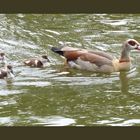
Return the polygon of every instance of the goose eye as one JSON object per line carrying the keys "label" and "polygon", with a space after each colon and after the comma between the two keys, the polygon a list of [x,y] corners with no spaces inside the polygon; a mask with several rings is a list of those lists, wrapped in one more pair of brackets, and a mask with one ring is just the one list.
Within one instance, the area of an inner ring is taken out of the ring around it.
{"label": "goose eye", "polygon": [[132,45],[130,46],[135,46],[136,44],[137,43],[133,41],[129,41],[128,44]]}

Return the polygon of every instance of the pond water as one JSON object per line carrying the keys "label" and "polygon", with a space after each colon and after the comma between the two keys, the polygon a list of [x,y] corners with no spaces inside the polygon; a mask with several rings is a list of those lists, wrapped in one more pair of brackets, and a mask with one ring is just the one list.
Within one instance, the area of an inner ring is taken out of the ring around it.
{"label": "pond water", "polygon": [[[140,52],[132,52],[131,56],[133,60],[133,68],[128,72],[118,72],[110,74],[100,74],[72,69],[66,69],[64,66],[64,60],[58,55],[51,52],[50,47],[54,46],[57,47],[64,45],[75,47],[100,50],[110,53],[114,56],[119,57],[122,45],[125,40],[129,38],[133,38],[140,41],[140,14],[0,14],[0,50],[5,52],[8,58],[8,62],[12,65],[16,77],[12,79],[0,79],[0,126],[140,126],[140,63]],[[23,60],[32,57],[40,56],[47,52],[51,63],[44,68],[32,68],[23,65]]]}

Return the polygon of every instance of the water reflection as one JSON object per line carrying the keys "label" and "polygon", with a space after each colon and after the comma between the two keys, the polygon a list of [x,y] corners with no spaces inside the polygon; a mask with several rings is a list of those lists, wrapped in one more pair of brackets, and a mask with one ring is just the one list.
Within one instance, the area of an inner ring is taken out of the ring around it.
{"label": "water reflection", "polygon": [[129,91],[129,85],[128,84],[129,80],[127,76],[127,72],[120,72],[119,76],[120,80],[121,87],[120,85],[122,94],[127,94]]}

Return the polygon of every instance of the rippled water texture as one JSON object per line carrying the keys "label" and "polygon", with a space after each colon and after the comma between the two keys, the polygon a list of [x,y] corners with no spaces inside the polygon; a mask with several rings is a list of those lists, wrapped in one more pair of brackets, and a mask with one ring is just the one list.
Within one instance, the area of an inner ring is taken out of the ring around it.
{"label": "rippled water texture", "polygon": [[[140,78],[140,52],[132,52],[131,56],[133,60],[133,67],[129,72],[115,73],[108,75],[64,68],[64,61],[62,58],[50,51],[50,47],[53,46],[59,47],[65,44],[68,46],[98,50],[108,52],[114,56],[119,57],[122,44],[127,38],[134,38],[140,42],[140,14],[11,14],[0,14],[0,50],[5,52],[8,58],[8,62],[12,64],[16,77],[13,79],[0,79],[0,126],[65,126],[69,125],[74,126],[131,126],[136,125],[140,126]],[[52,63],[44,68],[31,68],[23,65],[23,60],[32,57],[38,57],[47,52]]]}

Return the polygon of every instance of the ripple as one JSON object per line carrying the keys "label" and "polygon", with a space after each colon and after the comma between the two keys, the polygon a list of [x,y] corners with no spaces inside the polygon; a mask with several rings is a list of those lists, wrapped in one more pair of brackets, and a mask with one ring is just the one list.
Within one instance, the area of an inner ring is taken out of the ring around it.
{"label": "ripple", "polygon": [[115,123],[109,124],[107,125],[114,126],[129,126],[140,125],[140,119],[129,119],[131,120],[126,120],[121,123]]}
{"label": "ripple", "polygon": [[2,42],[10,46],[18,46],[27,48],[36,49],[38,48],[38,46],[34,44],[30,44],[21,40],[13,40],[1,39]]}
{"label": "ripple", "polygon": [[51,33],[55,34],[56,35],[60,35],[60,33],[55,31],[46,29],[45,31]]}
{"label": "ripple", "polygon": [[119,80],[119,77],[102,78],[96,77],[64,77],[60,76],[62,77],[57,77],[51,78],[56,81],[63,82],[60,84],[65,85],[98,85],[108,83],[113,83],[113,81]]}
{"label": "ripple", "polygon": [[126,120],[123,118],[110,118],[110,120],[104,120],[98,121],[95,123],[94,124],[102,125],[113,126],[131,126],[140,125],[140,119],[132,119]]}
{"label": "ripple", "polygon": [[11,100],[5,101],[0,102],[0,106],[12,105],[18,103],[14,100],[10,99]]}
{"label": "ripple", "polygon": [[13,85],[18,86],[34,86],[39,87],[50,86],[52,84],[49,82],[43,81],[31,82],[27,81],[25,82],[14,82]]}
{"label": "ripple", "polygon": [[0,117],[0,125],[8,125],[9,126],[13,124],[12,121],[11,117]]}
{"label": "ripple", "polygon": [[24,93],[26,91],[24,90],[9,90],[3,89],[5,90],[0,90],[0,96],[6,96],[16,94]]}
{"label": "ripple", "polygon": [[70,125],[75,124],[75,120],[70,118],[66,118],[61,116],[54,116],[44,117],[40,117],[34,116],[36,117],[32,116],[34,117],[30,117],[28,118],[35,121],[39,121],[38,122],[33,124],[38,125],[42,125],[42,124],[46,126],[66,126]]}
{"label": "ripple", "polygon": [[109,120],[104,120],[98,121],[95,123],[92,124],[106,125],[105,124],[107,125],[110,124],[114,122],[119,122],[125,120],[122,118],[112,118]]}
{"label": "ripple", "polygon": [[101,23],[108,24],[114,26],[126,25],[128,22],[127,20],[101,20]]}

